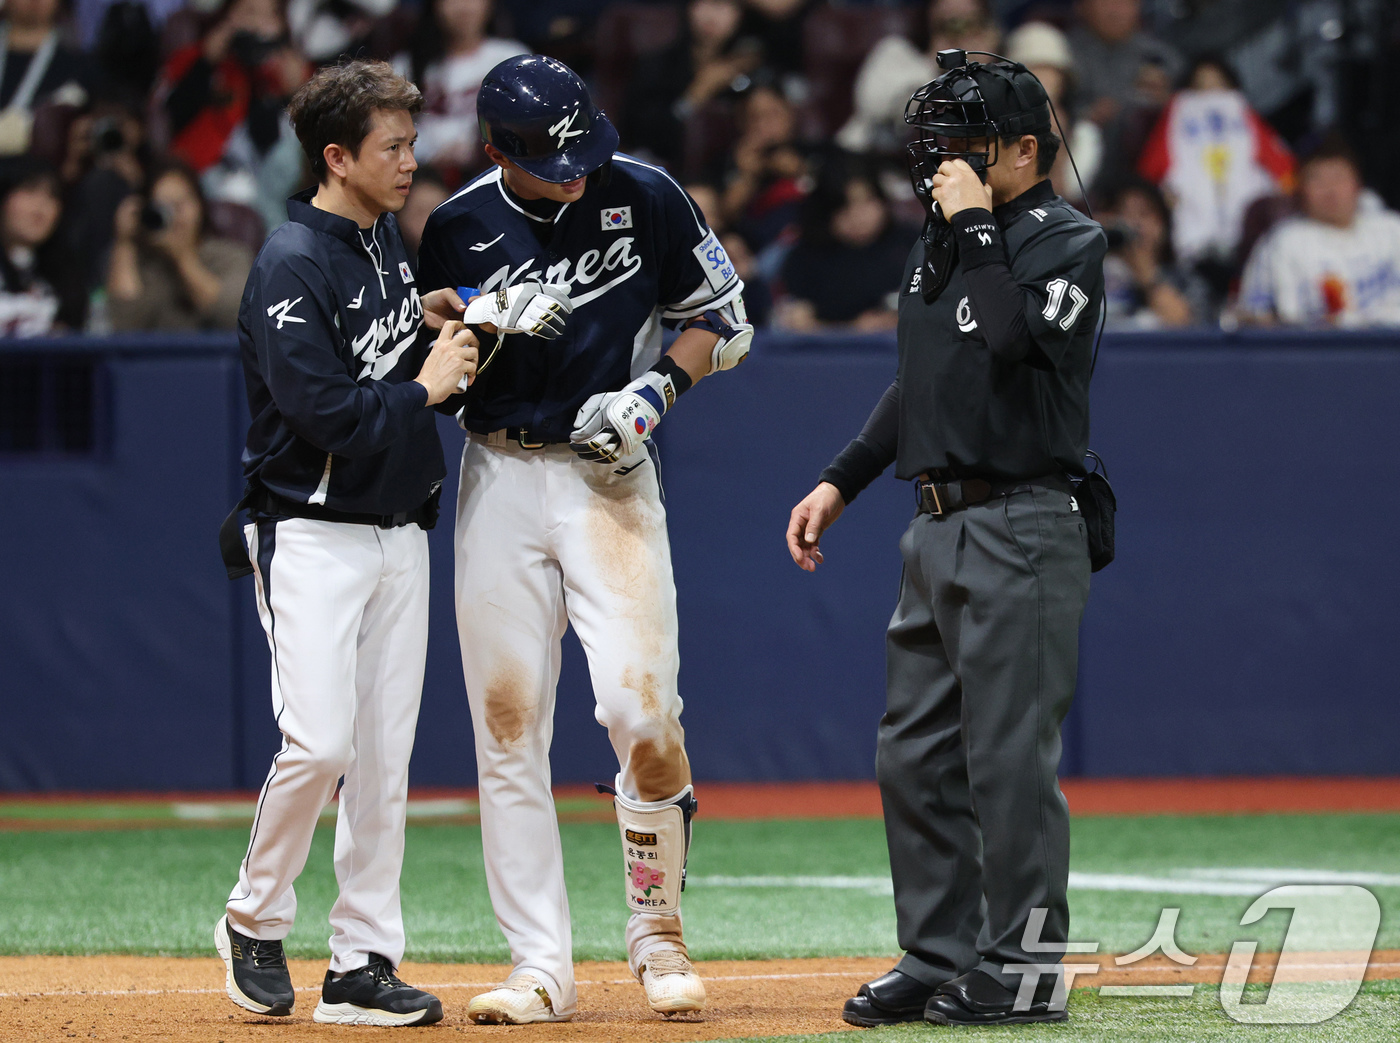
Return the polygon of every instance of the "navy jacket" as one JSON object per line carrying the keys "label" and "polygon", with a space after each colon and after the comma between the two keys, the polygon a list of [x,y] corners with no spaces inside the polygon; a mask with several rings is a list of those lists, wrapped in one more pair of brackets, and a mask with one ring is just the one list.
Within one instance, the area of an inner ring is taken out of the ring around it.
{"label": "navy jacket", "polygon": [[239,313],[239,333],[252,420],[242,460],[245,477],[284,497],[345,512],[387,514],[413,510],[429,498],[445,475],[443,455],[426,389],[414,380],[431,345],[415,280],[393,214],[382,214],[370,229],[311,206],[312,188],[288,200],[289,221],[274,231],[261,250],[248,279]]}
{"label": "navy jacket", "polygon": [[618,390],[652,366],[661,355],[663,322],[672,326],[739,297],[744,286],[697,205],[664,170],[619,153],[614,156],[608,177],[591,177],[583,196],[545,218],[527,211],[506,187],[496,166],[437,207],[427,222],[419,255],[419,273],[425,291],[465,285],[486,292],[532,280],[565,287],[575,306],[563,334],[555,341],[508,334],[498,356],[468,390],[459,421],[467,430],[485,433],[504,427],[521,427],[542,441],[567,441],[579,408],[593,393]]}

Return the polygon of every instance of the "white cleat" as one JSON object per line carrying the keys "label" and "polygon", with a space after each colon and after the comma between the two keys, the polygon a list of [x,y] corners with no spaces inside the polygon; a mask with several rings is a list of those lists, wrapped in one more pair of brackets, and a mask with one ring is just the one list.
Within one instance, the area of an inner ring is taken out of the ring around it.
{"label": "white cleat", "polygon": [[573,1015],[556,1015],[546,990],[535,977],[527,974],[513,975],[505,982],[471,1000],[466,1011],[469,1019],[478,1024],[521,1024],[569,1021]]}
{"label": "white cleat", "polygon": [[642,967],[640,976],[650,1007],[656,1012],[668,1015],[702,1010],[706,1002],[705,988],[686,953],[672,949],[660,949],[648,955]]}

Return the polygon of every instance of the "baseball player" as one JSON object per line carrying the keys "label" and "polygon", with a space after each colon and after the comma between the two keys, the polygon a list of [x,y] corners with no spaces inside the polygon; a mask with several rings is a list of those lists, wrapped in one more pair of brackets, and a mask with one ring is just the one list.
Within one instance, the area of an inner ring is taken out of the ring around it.
{"label": "baseball player", "polygon": [[[662,170],[615,151],[618,135],[573,71],[553,59],[532,55],[508,59],[488,73],[477,100],[480,125],[493,168],[445,202],[431,215],[423,236],[420,278],[426,288],[462,287],[488,294],[533,279],[564,289],[575,307],[565,335],[548,343],[507,335],[495,361],[470,390],[459,420],[466,430],[456,531],[456,601],[465,676],[475,733],[487,878],[497,918],[510,945],[514,970],[507,982],[472,1000],[467,1013],[478,1023],[566,1021],[576,1010],[569,911],[550,779],[549,749],[562,634],[571,622],[587,654],[600,723],[606,727],[619,762],[614,801],[623,843],[629,963],[654,1011],[669,1013],[702,1009],[706,993],[686,954],[679,907],[694,801],[680,715],[676,608],[662,491],[650,435],[664,415],[699,378],[740,364],[752,337],[741,299],[742,283],[693,200]],[[666,354],[661,347],[662,324],[683,330]]]}
{"label": "baseball player", "polygon": [[[243,458],[247,491],[220,533],[229,576],[255,574],[258,610],[272,650],[272,703],[283,739],[260,795],[249,845],[215,937],[232,1002],[259,1015],[289,1016],[296,1002],[282,946],[297,911],[293,883],[304,867],[319,813],[340,787],[335,852],[339,896],[331,912],[331,962],[314,1016],[316,1022],[392,1026],[432,1023],[443,1018],[440,1001],[396,978],[405,943],[399,897],[409,760],[415,732],[425,664],[428,602],[427,530],[435,523],[444,463],[431,407],[445,402],[476,371],[477,341],[452,315],[490,324],[483,329],[526,328],[554,333],[561,302],[525,287],[516,292],[502,315],[493,298],[467,310],[451,290],[420,297],[393,214],[404,205],[413,176],[414,115],[421,102],[418,90],[382,63],[352,62],[321,71],[294,96],[288,110],[319,185],[288,200],[288,221],[268,238],[250,275],[240,308],[239,333],[252,418]],[[237,531],[243,509],[252,511],[244,548]],[[424,320],[442,330],[429,351]]]}

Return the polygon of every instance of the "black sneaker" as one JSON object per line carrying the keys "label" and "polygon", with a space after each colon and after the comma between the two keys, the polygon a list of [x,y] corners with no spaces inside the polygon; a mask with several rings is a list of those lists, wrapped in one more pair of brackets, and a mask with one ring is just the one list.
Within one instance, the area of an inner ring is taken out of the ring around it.
{"label": "black sneaker", "polygon": [[442,1004],[435,996],[407,985],[397,977],[391,964],[386,958],[372,953],[368,964],[337,979],[328,971],[323,986],[322,997],[314,1013],[314,1022],[325,1024],[387,1026],[426,1025],[440,1021],[443,1016]]}
{"label": "black sneaker", "polygon": [[238,1006],[257,1014],[280,1017],[291,1015],[294,1006],[295,996],[281,942],[257,940],[236,931],[223,916],[214,929],[216,948],[227,969],[226,990],[229,997]]}

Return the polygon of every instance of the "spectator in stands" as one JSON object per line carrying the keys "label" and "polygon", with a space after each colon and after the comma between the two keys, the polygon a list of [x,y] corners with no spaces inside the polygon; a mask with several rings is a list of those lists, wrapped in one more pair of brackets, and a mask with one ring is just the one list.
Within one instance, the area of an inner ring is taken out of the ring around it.
{"label": "spectator in stands", "polygon": [[157,167],[146,195],[131,195],[117,210],[107,288],[108,317],[114,330],[235,329],[240,299],[254,257],[245,245],[208,235],[208,213],[196,174],[184,164],[172,161]]}
{"label": "spectator in stands", "polygon": [[1160,191],[1149,183],[1137,182],[1120,189],[1103,221],[1109,234],[1110,251],[1103,264],[1108,327],[1145,329],[1178,327],[1211,322],[1214,318],[1208,285],[1189,267],[1178,264],[1173,252],[1171,232],[1172,214]]}
{"label": "spectator in stands", "polygon": [[61,171],[63,183],[69,186],[67,212],[59,234],[65,237],[69,250],[80,260],[83,282],[89,292],[105,286],[109,250],[112,244],[115,212],[122,201],[145,184],[150,150],[142,116],[120,103],[103,101],[70,124],[68,147]]}
{"label": "spectator in stands", "polygon": [[1247,263],[1238,302],[1242,320],[1295,325],[1400,326],[1400,215],[1384,207],[1379,198],[1365,190],[1356,157],[1342,138],[1329,136],[1303,163],[1298,177],[1301,214],[1285,219],[1258,242]]}
{"label": "spectator in stands", "polygon": [[1058,150],[1051,172],[1052,184],[1058,194],[1075,204],[1083,203],[1084,189],[1093,183],[1101,163],[1103,144],[1101,130],[1092,120],[1076,119],[1072,103],[1073,59],[1067,39],[1059,29],[1043,21],[1028,21],[1009,34],[1005,43],[1007,57],[1026,66],[1040,79],[1060,119],[1069,149]]}
{"label": "spectator in stands", "polygon": [[645,150],[672,170],[680,170],[684,157],[684,124],[715,98],[749,86],[749,76],[763,59],[763,49],[756,37],[740,34],[744,12],[739,0],[690,0],[679,39],[670,47],[642,56],[629,83],[623,131],[627,140]]}
{"label": "spectator in stands", "polygon": [[230,0],[201,40],[174,52],[166,63],[157,89],[168,125],[171,153],[189,164],[200,177],[202,189],[209,198],[240,203],[258,208],[269,230],[286,221],[285,200],[302,180],[302,158],[299,144],[284,114],[285,105],[292,92],[310,76],[310,65],[290,42],[277,0]]}
{"label": "spectator in stands", "polygon": [[770,323],[773,301],[772,294],[767,282],[759,273],[755,259],[743,237],[735,232],[721,232],[712,225],[712,229],[720,236],[720,242],[739,276],[745,282],[744,303],[749,323],[757,327],[765,327]]}
{"label": "spectator in stands", "polygon": [[547,54],[558,59],[587,80],[593,69],[594,27],[601,12],[607,5],[596,0],[499,0],[499,6],[506,19],[511,35],[525,42],[532,52]]}
{"label": "spectator in stands", "polygon": [[759,86],[750,90],[744,98],[740,113],[740,135],[735,143],[721,200],[721,211],[726,220],[742,234],[755,252],[760,251],[795,223],[802,195],[805,160],[796,140],[796,116],[792,105],[775,86]]}
{"label": "spectator in stands", "polygon": [[806,14],[817,4],[818,0],[743,0],[747,9],[746,29],[755,33],[761,39],[766,61],[781,74],[799,74],[803,71],[802,27]]}
{"label": "spectator in stands", "polygon": [[712,231],[721,235],[729,228],[723,218],[723,209],[719,190],[710,182],[690,182],[683,185],[684,189],[701,211]]}
{"label": "spectator in stands", "polygon": [[69,259],[62,256],[55,233],[62,213],[58,172],[43,161],[27,156],[0,158],[0,337],[38,337],[64,327],[81,330],[85,299],[71,277]]}
{"label": "spectator in stands", "polygon": [[1068,36],[1075,59],[1075,111],[1096,123],[1103,131],[1105,163],[1098,180],[1110,191],[1131,175],[1132,163],[1169,90],[1183,71],[1183,62],[1175,50],[1142,29],[1140,0],[1078,0],[1076,7],[1079,23]]}
{"label": "spectator in stands", "polygon": [[389,15],[395,8],[397,0],[286,0],[285,13],[292,41],[298,52],[318,65],[334,62],[340,55],[357,54],[368,41],[375,21]]}
{"label": "spectator in stands", "polygon": [[1161,187],[1174,210],[1173,246],[1178,259],[1187,264],[1210,263],[1232,268],[1246,209],[1258,197],[1291,191],[1294,183],[1294,162],[1290,150],[1275,131],[1251,108],[1229,66],[1219,57],[1207,57],[1196,61],[1184,88],[1172,97],[1151,135],[1138,161],[1139,174]]}
{"label": "spectator in stands", "polygon": [[782,264],[781,296],[774,315],[777,326],[804,332],[831,326],[846,326],[862,332],[895,328],[897,316],[896,304],[903,267],[918,232],[895,225],[877,177],[864,166],[836,158],[823,165],[812,193],[803,201],[800,237]]}
{"label": "spectator in stands", "polygon": [[48,103],[82,106],[87,102],[90,87],[85,56],[61,44],[58,26],[60,0],[4,0],[4,20],[0,22],[0,155],[18,155],[28,150],[35,107]]}
{"label": "spectator in stands", "polygon": [[417,254],[426,222],[432,211],[449,197],[450,193],[442,177],[430,166],[420,165],[413,175],[412,186],[406,203],[396,216],[402,238],[411,260],[416,264]]}
{"label": "spectator in stands", "polygon": [[1109,125],[1128,103],[1137,97],[1141,84],[1141,75],[1144,64],[1162,67],[1173,80],[1183,71],[1181,58],[1174,49],[1141,29],[1141,0],[1077,0],[1078,25],[1070,32],[1070,43],[1075,56],[1079,99],[1086,116],[1103,126]]}
{"label": "spectator in stands", "polygon": [[425,107],[415,121],[419,136],[415,154],[419,162],[452,167],[461,175],[471,174],[489,165],[482,149],[476,114],[476,98],[486,73],[503,60],[529,51],[522,42],[487,35],[493,12],[493,0],[430,0],[419,22],[407,52],[394,60],[395,70],[415,83],[423,93]]}
{"label": "spectator in stands", "polygon": [[[173,0],[100,0],[96,3],[77,1],[75,15],[82,44],[96,71],[93,78],[101,84],[101,94],[104,99],[135,108],[145,108],[163,60],[161,39],[156,27],[168,15],[183,5]],[[87,27],[83,23],[84,14],[91,18],[96,13],[102,20],[95,39],[81,36]]]}
{"label": "spectator in stands", "polygon": [[930,0],[923,37],[913,42],[900,35],[885,36],[867,55],[855,82],[853,115],[837,134],[836,143],[847,151],[897,154],[909,136],[903,120],[904,110],[914,90],[941,74],[935,62],[937,51],[953,47],[998,52],[1001,39],[1000,30],[989,14],[984,0]]}

